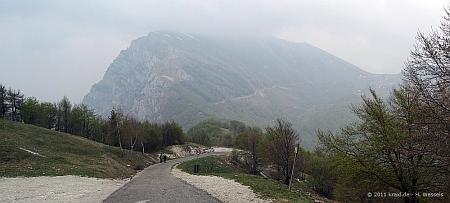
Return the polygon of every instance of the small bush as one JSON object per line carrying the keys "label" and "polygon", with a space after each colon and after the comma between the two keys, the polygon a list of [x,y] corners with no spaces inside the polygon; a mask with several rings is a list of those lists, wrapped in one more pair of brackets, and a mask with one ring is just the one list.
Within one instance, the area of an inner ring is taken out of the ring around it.
{"label": "small bush", "polygon": [[239,162],[239,152],[237,150],[233,149],[231,155],[230,154],[231,162],[232,162],[236,164],[240,163]]}
{"label": "small bush", "polygon": [[141,170],[145,169],[145,164],[143,163],[135,163],[133,167],[134,170]]}

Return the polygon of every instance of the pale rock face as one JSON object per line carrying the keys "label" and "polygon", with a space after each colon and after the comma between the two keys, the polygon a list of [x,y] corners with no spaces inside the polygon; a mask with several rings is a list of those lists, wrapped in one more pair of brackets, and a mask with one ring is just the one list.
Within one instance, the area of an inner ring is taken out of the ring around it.
{"label": "pale rock face", "polygon": [[134,116],[142,120],[158,121],[162,119],[161,110],[165,102],[165,98],[168,93],[168,89],[176,82],[190,80],[194,78],[181,68],[178,60],[180,51],[171,47],[166,43],[153,38],[146,38],[143,41],[141,38],[132,42],[130,47],[126,50],[122,51],[110,66],[104,76],[103,80],[93,86],[90,93],[86,95],[83,102],[94,108],[98,114],[107,116],[113,108],[122,108],[126,113]]}
{"label": "pale rock face", "polygon": [[207,119],[228,120],[238,120],[247,124],[264,128],[277,118],[284,118],[292,122],[302,136],[302,143],[313,146],[317,128],[334,130],[354,120],[348,106],[360,103],[362,94],[368,94],[368,87],[375,87],[380,95],[386,94],[401,80],[399,75],[377,75],[366,72],[355,66],[309,44],[289,42],[274,38],[264,39],[216,39],[171,32],[152,32],[148,35],[132,41],[129,47],[121,52],[109,67],[101,81],[94,85],[82,102],[95,110],[96,114],[107,118],[113,108],[122,108],[124,113],[139,119],[154,122],[174,121],[181,125],[185,131],[199,122]]}

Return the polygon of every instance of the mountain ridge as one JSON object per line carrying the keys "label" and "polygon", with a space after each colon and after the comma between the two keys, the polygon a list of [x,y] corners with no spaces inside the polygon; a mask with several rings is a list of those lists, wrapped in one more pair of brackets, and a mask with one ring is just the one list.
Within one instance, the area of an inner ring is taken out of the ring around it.
{"label": "mountain ridge", "polygon": [[[174,32],[151,32],[146,36],[133,40],[128,48],[122,51],[109,67],[101,81],[93,86],[88,94],[84,97],[83,102],[91,107],[100,115],[107,116],[113,108],[121,107],[126,113],[141,119],[152,121],[174,120],[186,130],[201,121],[209,119],[226,120],[238,120],[250,125],[264,126],[272,124],[271,120],[280,117],[290,120],[303,136],[308,145],[314,142],[316,127],[334,129],[352,116],[348,107],[360,101],[360,96],[368,92],[369,86],[385,94],[400,81],[400,75],[378,74],[371,74],[337,57],[307,43],[297,43],[275,38],[255,39],[217,39]],[[331,121],[326,116],[337,117]]]}

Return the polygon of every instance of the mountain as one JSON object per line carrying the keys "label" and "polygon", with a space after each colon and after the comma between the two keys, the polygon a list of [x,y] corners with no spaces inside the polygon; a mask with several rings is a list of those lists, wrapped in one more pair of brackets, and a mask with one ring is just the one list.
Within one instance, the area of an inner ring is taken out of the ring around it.
{"label": "mountain", "polygon": [[94,109],[99,115],[108,116],[113,108],[121,107],[125,113],[141,119],[160,122],[167,120],[173,120],[178,123],[186,130],[203,120],[210,119],[242,121],[248,125],[257,125],[261,127],[273,125],[272,120],[281,117],[288,119],[300,133],[304,147],[311,149],[315,140],[315,132],[318,128],[335,130],[355,119],[349,108],[351,104],[360,104],[362,94],[367,94],[370,86],[385,95],[390,91],[391,87],[400,81],[400,75],[383,75],[371,74],[345,61],[307,43],[297,43],[274,38],[248,38],[232,39],[197,36],[174,32],[151,32],[146,36],[133,40],[128,48],[122,51],[109,67],[101,81],[93,86],[90,91],[83,99],[83,103]]}

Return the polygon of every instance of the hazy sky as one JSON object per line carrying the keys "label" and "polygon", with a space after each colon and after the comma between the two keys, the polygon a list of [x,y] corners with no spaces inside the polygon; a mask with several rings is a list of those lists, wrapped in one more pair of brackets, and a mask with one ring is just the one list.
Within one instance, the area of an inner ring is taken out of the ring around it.
{"label": "hazy sky", "polygon": [[0,83],[14,89],[19,89],[27,96],[33,96],[42,101],[59,101],[65,94],[74,103],[80,103],[93,84],[99,82],[108,67],[122,50],[126,49],[132,40],[146,35],[151,31],[170,30],[214,36],[230,35],[273,36],[297,42],[306,42],[331,53],[371,73],[399,73],[413,46],[418,31],[427,33],[433,28],[437,29],[448,2],[443,0],[419,0],[415,1],[397,0],[281,0],[273,1],[253,0],[249,1],[235,0],[138,0],[128,1],[106,0],[61,0],[48,1],[44,0],[0,0]]}

